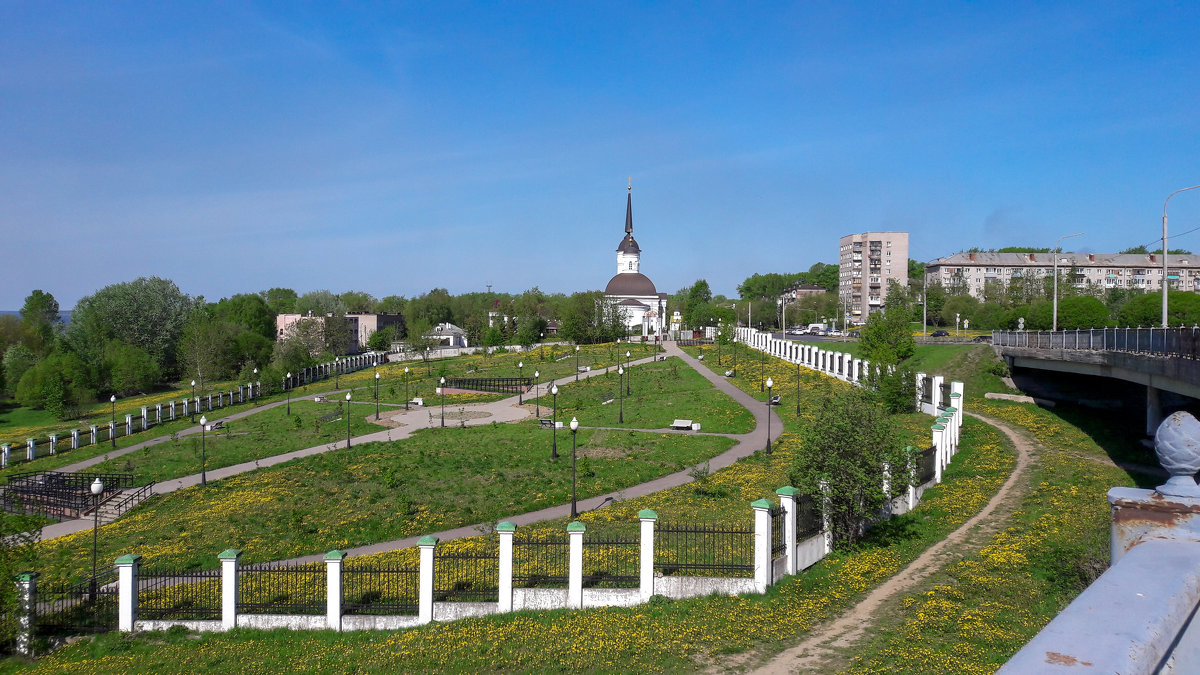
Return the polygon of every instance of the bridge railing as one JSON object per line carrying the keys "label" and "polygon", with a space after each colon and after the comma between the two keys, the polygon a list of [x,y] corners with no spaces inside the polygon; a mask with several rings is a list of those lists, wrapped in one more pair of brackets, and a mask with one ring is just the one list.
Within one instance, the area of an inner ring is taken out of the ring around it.
{"label": "bridge railing", "polygon": [[1133,352],[1200,359],[1200,327],[1181,327],[1177,328],[1108,328],[1078,329],[1070,331],[993,331],[992,345],[996,346],[1038,349],[1059,349]]}

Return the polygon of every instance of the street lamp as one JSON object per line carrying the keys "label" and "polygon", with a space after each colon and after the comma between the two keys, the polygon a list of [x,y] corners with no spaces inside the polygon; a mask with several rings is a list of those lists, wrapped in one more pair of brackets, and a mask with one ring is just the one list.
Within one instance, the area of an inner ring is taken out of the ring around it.
{"label": "street lamp", "polygon": [[335,389],[340,388],[340,359],[335,356]]}
{"label": "street lamp", "polygon": [[1200,185],[1180,189],[1170,194],[1164,202],[1162,222],[1163,228],[1163,242],[1162,253],[1163,257],[1162,320],[1162,328],[1168,328],[1168,297],[1167,293],[1168,289],[1167,240],[1168,240],[1167,231],[1168,220],[1167,217],[1167,204],[1172,196],[1181,192],[1197,189]]}
{"label": "street lamp", "polygon": [[[524,384],[522,380],[519,384],[519,405],[523,404],[523,400]],[[518,365],[519,371],[519,379],[523,380],[523,361],[519,361]]]}
{"label": "street lamp", "polygon": [[289,371],[286,376],[285,385],[285,390],[287,393],[287,415],[291,416],[290,415],[290,386],[292,374]]}
{"label": "street lamp", "polygon": [[771,404],[773,384],[773,381],[769,376],[766,381],[767,393],[767,398],[766,402],[767,406],[767,428],[766,453],[771,454],[771,432],[770,428],[771,418]]}
{"label": "street lamp", "polygon": [[96,601],[97,589],[97,577],[98,541],[98,504],[99,498],[104,488],[101,480],[98,476],[91,485],[90,490],[94,498],[94,503],[93,514],[94,518],[93,533],[93,557],[92,574],[90,584],[90,596],[92,601]]}
{"label": "street lamp", "polygon": [[206,486],[206,441],[205,437],[207,428],[207,419],[203,414],[200,420],[200,424],[202,435],[202,463],[201,482],[202,486]]}
{"label": "street lamp", "polygon": [[[626,388],[626,396],[630,395],[629,385],[630,387],[630,377],[625,378]],[[629,366],[631,354],[627,349],[626,355],[626,360],[625,364],[627,369]]]}
{"label": "street lamp", "polygon": [[350,409],[349,407],[351,399],[351,392],[347,392],[345,397],[346,403],[346,409],[345,414],[347,422],[347,449],[350,449],[351,439],[350,416]]}
{"label": "street lamp", "polygon": [[405,410],[408,411],[409,409],[409,367],[406,366],[404,369],[405,381]]}
{"label": "street lamp", "polygon": [[798,418],[801,414],[800,393],[800,365],[797,361],[796,368],[796,373],[797,395],[796,412]]}
{"label": "street lamp", "polygon": [[115,404],[116,396],[114,394],[110,396],[110,401],[112,408],[111,412],[112,416],[112,422],[110,428],[110,438],[111,446],[115,449],[116,424],[115,426]]}
{"label": "street lamp", "polygon": [[760,392],[763,391],[763,377],[765,373],[765,351],[760,351]]}
{"label": "street lamp", "polygon": [[539,385],[540,371],[535,370],[534,376],[535,384],[535,401],[536,411],[535,416],[540,418],[540,400]]}
{"label": "street lamp", "polygon": [[446,381],[444,376],[440,378],[441,406],[441,427],[444,428],[445,426],[444,410],[445,394],[445,385]]}
{"label": "street lamp", "polygon": [[579,358],[580,346],[576,344],[575,349],[575,381],[578,382],[579,380]]}
{"label": "street lamp", "polygon": [[556,404],[558,389],[556,384],[551,387],[550,393],[552,393],[553,399],[552,422],[552,459],[557,459],[556,429],[557,429],[556,421],[557,403]]}
{"label": "street lamp", "polygon": [[[194,379],[191,382],[192,393],[191,396],[191,401],[194,402],[195,400],[195,389],[196,383]],[[193,406],[191,414],[191,420],[194,425],[195,422],[195,409]]]}
{"label": "street lamp", "polygon": [[[249,383],[251,387],[252,401],[252,405],[256,405],[257,401],[257,393],[254,387],[254,382]],[[254,380],[257,380],[258,371],[257,367],[253,369]]]}
{"label": "street lamp", "polygon": [[576,466],[577,462],[576,455],[576,438],[579,425],[577,418],[573,417],[569,425],[572,433],[572,491],[571,518],[577,518],[577,477]]}
{"label": "street lamp", "polygon": [[376,369],[375,376],[375,394],[374,394],[376,405],[376,413],[375,420],[378,421],[379,419],[380,404],[379,399],[379,390],[380,374]]}
{"label": "street lamp", "polygon": [[[1053,251],[1054,259],[1054,263],[1053,267],[1054,271],[1052,313],[1052,331],[1057,331],[1058,281],[1059,245],[1063,239],[1081,236],[1084,232],[1074,234],[1061,236],[1057,241]],[[1165,274],[1165,248],[1164,251],[1164,290],[1166,281]],[[1165,300],[1164,302],[1164,321],[1165,319]],[[1164,242],[1165,240],[1165,225],[1164,227]]]}
{"label": "street lamp", "polygon": [[619,366],[618,370],[619,378],[618,394],[619,396],[619,423],[623,424],[623,379],[625,372],[623,367]]}
{"label": "street lamp", "polygon": [[737,341],[737,337],[736,333],[732,336],[731,345],[731,350],[733,353],[733,366],[731,370],[732,376],[736,378],[737,364],[737,357],[738,351],[736,348]]}

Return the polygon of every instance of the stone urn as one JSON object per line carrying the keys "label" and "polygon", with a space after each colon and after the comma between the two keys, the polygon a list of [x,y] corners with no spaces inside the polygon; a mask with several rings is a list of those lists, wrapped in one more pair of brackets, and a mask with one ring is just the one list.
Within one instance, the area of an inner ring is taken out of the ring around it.
{"label": "stone urn", "polygon": [[1156,488],[1157,492],[1166,496],[1200,498],[1200,489],[1194,477],[1200,469],[1200,422],[1190,413],[1179,411],[1168,416],[1160,425],[1155,434],[1155,450],[1161,465],[1168,471],[1171,476],[1166,483]]}

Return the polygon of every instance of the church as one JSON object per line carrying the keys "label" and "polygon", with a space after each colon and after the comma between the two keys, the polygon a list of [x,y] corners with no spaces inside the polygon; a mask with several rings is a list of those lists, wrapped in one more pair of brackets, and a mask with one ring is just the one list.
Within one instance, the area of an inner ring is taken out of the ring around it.
{"label": "church", "polygon": [[668,295],[657,291],[652,281],[640,271],[641,250],[633,236],[631,189],[630,185],[628,189],[625,234],[617,249],[617,272],[608,283],[605,292],[605,297],[624,315],[626,326],[632,331],[640,330],[643,336],[661,338],[663,334]]}

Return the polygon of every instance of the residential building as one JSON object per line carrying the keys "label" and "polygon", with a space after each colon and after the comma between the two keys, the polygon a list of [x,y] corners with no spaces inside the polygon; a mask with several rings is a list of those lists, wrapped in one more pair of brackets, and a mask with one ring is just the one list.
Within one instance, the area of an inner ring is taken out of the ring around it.
{"label": "residential building", "polygon": [[902,286],[908,286],[908,232],[867,232],[843,236],[840,240],[839,261],[839,303],[851,322],[857,324],[865,323],[870,314],[882,311],[888,291],[888,281],[893,280]]}
{"label": "residential building", "polygon": [[348,334],[357,337],[349,347],[348,353],[353,354],[359,353],[361,347],[365,346],[372,333],[383,328],[397,326],[402,333],[405,325],[403,316],[398,313],[384,313],[380,314],[366,313],[349,313],[342,315],[327,314],[323,316],[314,316],[311,312],[307,315],[295,314],[280,314],[276,316],[277,338],[282,338],[289,327],[302,319],[314,319],[320,321],[323,331],[325,323],[332,320],[340,320],[348,323]]}
{"label": "residential building", "polygon": [[[947,287],[964,284],[972,296],[982,299],[989,284],[998,284],[1004,289],[1015,280],[1042,279],[1053,277],[1056,255],[1049,253],[1012,253],[966,252],[939,258],[925,268],[930,283],[938,282]],[[1150,292],[1161,291],[1163,286],[1163,259],[1161,254],[1093,254],[1057,253],[1059,285],[1067,284],[1080,288],[1121,288]],[[1188,254],[1167,255],[1167,279],[1171,289],[1200,292],[1200,256]]]}

